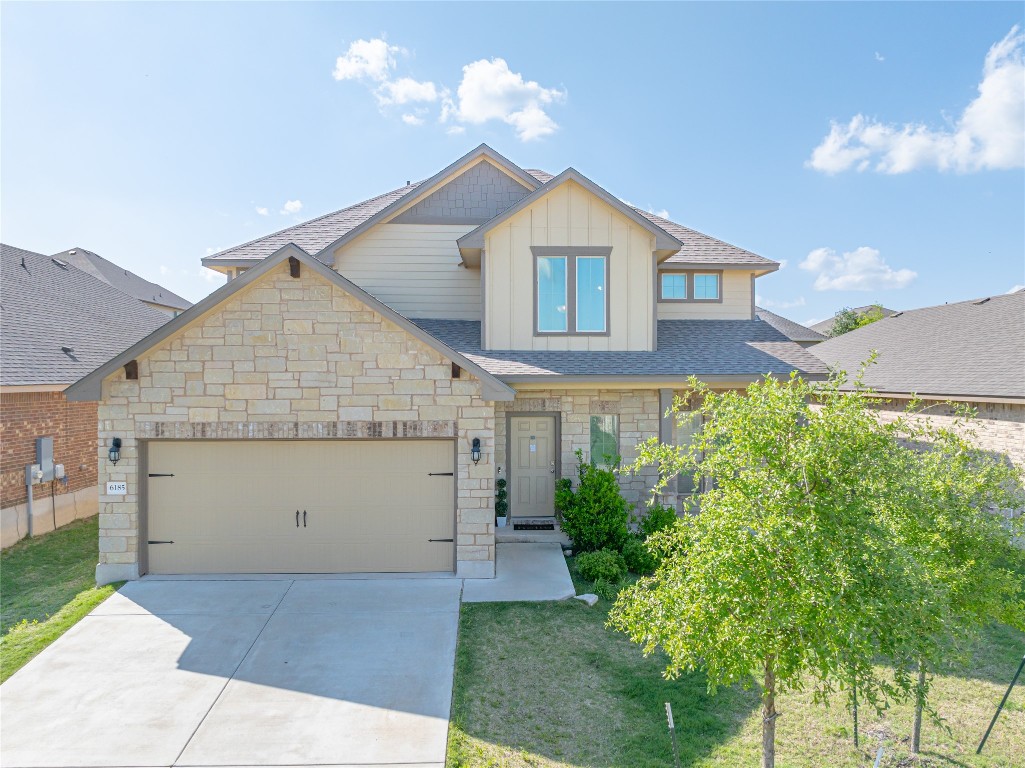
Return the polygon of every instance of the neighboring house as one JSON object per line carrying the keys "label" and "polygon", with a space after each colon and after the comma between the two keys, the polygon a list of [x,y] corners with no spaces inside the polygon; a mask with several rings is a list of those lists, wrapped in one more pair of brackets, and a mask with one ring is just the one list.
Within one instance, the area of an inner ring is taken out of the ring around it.
{"label": "neighboring house", "polygon": [[760,307],[755,307],[757,319],[767,323],[793,341],[806,349],[827,339],[826,335]]}
{"label": "neighboring house", "polygon": [[878,355],[876,362],[865,371],[864,382],[889,400],[879,408],[886,416],[897,417],[914,394],[929,408],[926,412],[938,425],[949,425],[956,415],[950,403],[967,404],[977,410],[977,442],[982,448],[1006,455],[1019,465],[1025,467],[1025,290],[1014,293],[894,313],[876,322],[813,347],[811,351],[828,365],[847,372],[853,379],[874,350]]}
{"label": "neighboring house", "polygon": [[52,438],[52,461],[63,466],[66,482],[53,478],[52,470],[46,467],[45,480],[33,486],[32,530],[38,533],[97,512],[97,402],[67,402],[63,390],[71,383],[166,322],[168,318],[113,287],[53,257],[2,244],[0,250],[0,471],[0,543],[5,548],[29,533],[27,466],[37,463],[37,438]]}
{"label": "neighboring house", "polygon": [[73,248],[54,255],[53,257],[67,263],[154,308],[172,317],[176,316],[193,304],[156,283],[151,282],[105,259],[97,254],[82,248]]}
{"label": "neighboring house", "polygon": [[[72,399],[100,399],[100,443],[121,442],[120,462],[101,461],[100,483],[125,482],[125,495],[102,495],[100,582],[154,573],[442,571],[465,577],[493,577],[495,570],[495,480],[508,479],[512,520],[552,520],[554,480],[574,473],[577,448],[588,458],[620,453],[628,463],[643,439],[687,440],[687,428],[676,429],[664,411],[692,374],[717,388],[742,387],[765,374],[825,376],[819,360],[755,313],[754,280],[777,269],[778,263],[625,204],[571,168],[557,175],[522,169],[483,145],[427,180],[208,257],[202,263],[232,277],[225,286],[70,388]],[[643,506],[655,477],[652,470],[620,479],[627,500]],[[689,489],[683,481],[666,500],[683,505]]]}
{"label": "neighboring house", "polygon": [[[809,328],[813,331],[819,333],[828,338],[833,327],[835,319],[835,316],[810,325]],[[851,310],[860,317],[869,311],[875,309],[877,305],[864,305],[866,306],[855,307]],[[892,316],[897,310],[888,309],[884,307],[880,307],[884,317]]]}

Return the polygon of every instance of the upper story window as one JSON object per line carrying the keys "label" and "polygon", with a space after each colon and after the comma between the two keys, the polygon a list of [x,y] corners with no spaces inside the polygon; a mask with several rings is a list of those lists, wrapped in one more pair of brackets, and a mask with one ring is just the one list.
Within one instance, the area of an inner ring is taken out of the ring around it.
{"label": "upper story window", "polygon": [[721,292],[722,272],[718,271],[672,270],[659,272],[658,297],[659,302],[683,302],[690,303],[713,302],[722,302]]}
{"label": "upper story window", "polygon": [[607,334],[609,307],[608,282],[610,247],[532,247],[535,264],[535,331],[536,335],[561,334]]}

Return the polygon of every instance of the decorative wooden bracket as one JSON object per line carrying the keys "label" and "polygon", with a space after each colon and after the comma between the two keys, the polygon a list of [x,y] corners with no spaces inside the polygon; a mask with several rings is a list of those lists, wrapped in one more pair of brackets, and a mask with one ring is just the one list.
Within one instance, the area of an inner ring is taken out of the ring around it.
{"label": "decorative wooden bracket", "polygon": [[452,374],[452,378],[457,379],[461,378],[462,368],[457,364],[453,362],[451,366]]}
{"label": "decorative wooden bracket", "polygon": [[289,262],[289,266],[290,276],[293,278],[300,278],[300,263],[298,259],[294,256],[290,256],[288,260]]}
{"label": "decorative wooden bracket", "polygon": [[126,379],[131,380],[138,380],[139,377],[138,372],[138,361],[133,359],[124,365]]}

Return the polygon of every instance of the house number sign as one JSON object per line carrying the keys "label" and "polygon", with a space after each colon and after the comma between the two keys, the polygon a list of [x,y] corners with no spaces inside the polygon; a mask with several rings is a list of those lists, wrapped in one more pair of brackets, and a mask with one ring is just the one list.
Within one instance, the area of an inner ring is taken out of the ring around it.
{"label": "house number sign", "polygon": [[106,482],[106,495],[123,496],[127,495],[127,482]]}

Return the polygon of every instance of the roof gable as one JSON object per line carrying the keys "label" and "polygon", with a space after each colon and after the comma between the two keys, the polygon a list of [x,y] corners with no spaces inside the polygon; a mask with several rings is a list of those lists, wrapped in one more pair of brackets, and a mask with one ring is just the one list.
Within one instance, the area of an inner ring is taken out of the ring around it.
{"label": "roof gable", "polygon": [[437,339],[294,244],[288,244],[239,277],[229,282],[137,343],[82,378],[65,391],[69,400],[97,400],[101,397],[103,380],[128,362],[144,354],[222,304],[241,290],[258,281],[287,259],[294,259],[312,270],[330,284],[334,285],[481,380],[484,398],[491,400],[513,400],[514,391],[474,362]]}
{"label": "roof gable", "polygon": [[58,253],[53,257],[65,261],[125,293],[133,296],[143,302],[158,304],[176,309],[183,310],[191,306],[191,302],[156,283],[149,281],[95,253],[82,248],[76,247]]}
{"label": "roof gable", "polygon": [[411,207],[449,181],[461,174],[464,169],[485,159],[517,179],[527,188],[533,190],[540,186],[540,182],[485,144],[482,144],[427,180],[417,184],[414,188],[321,249],[314,256],[325,263],[334,262],[330,254],[361,235],[377,224],[388,221],[393,217]]}
{"label": "roof gable", "polygon": [[484,246],[485,235],[492,230],[565,183],[574,182],[636,224],[652,233],[655,239],[655,248],[664,258],[679,250],[682,242],[633,208],[629,206],[572,168],[568,169],[546,183],[500,214],[458,239],[457,243],[466,263],[471,264],[479,263],[480,253]]}

